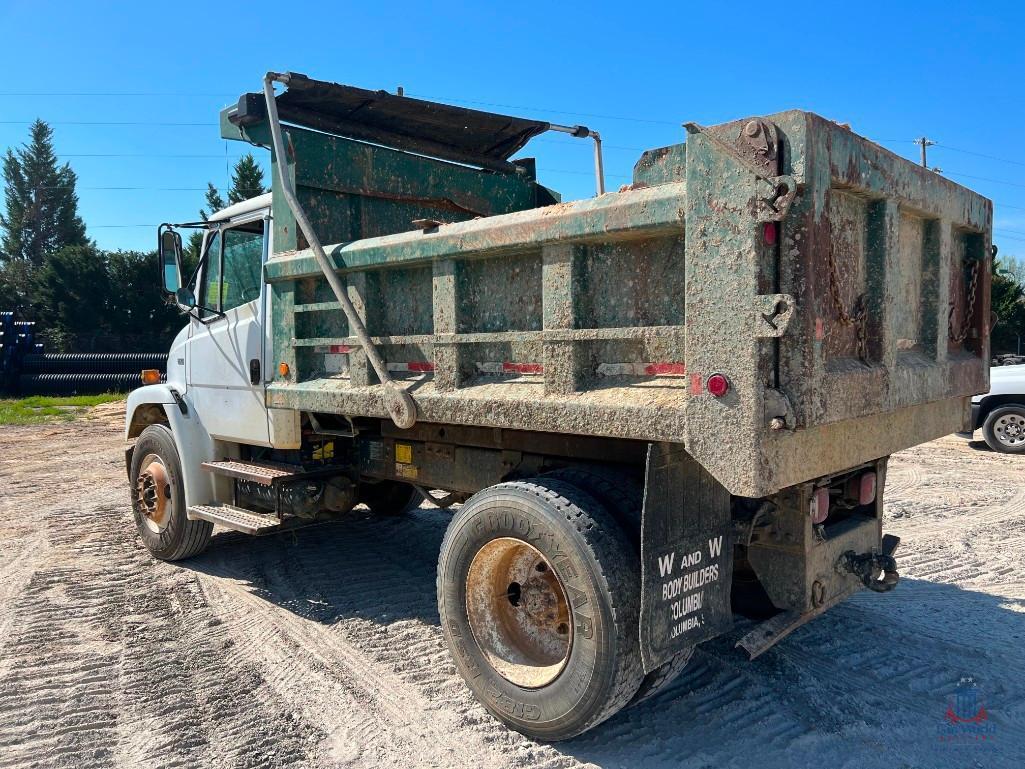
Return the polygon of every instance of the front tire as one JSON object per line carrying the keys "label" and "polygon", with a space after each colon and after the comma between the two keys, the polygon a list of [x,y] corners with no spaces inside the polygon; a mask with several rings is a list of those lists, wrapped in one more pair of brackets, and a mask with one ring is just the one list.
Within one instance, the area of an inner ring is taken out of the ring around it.
{"label": "front tire", "polygon": [[474,495],[454,516],[442,544],[438,573],[438,599],[443,631],[457,668],[474,694],[492,714],[512,728],[534,738],[552,741],[574,737],[610,717],[630,701],[643,679],[637,636],[640,586],[639,562],[613,516],[593,497],[563,481],[543,479],[497,484]]}
{"label": "front tire", "polygon": [[211,537],[213,524],[206,521],[188,520],[180,460],[171,431],[167,426],[157,424],[148,426],[140,435],[135,445],[129,477],[133,510],[137,528],[145,545],[154,556],[161,560],[176,561],[191,557],[205,549]]}
{"label": "front tire", "polygon": [[995,451],[1004,453],[1019,454],[1025,453],[1025,405],[1011,404],[996,408],[988,414],[982,429],[984,439],[988,446]]}

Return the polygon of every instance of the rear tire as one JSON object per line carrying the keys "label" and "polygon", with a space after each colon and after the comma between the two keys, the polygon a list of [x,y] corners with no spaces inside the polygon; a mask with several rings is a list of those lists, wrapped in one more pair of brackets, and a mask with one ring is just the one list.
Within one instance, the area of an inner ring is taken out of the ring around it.
{"label": "rear tire", "polygon": [[[439,611],[446,640],[458,671],[474,694],[494,716],[516,730],[536,739],[551,741],[572,738],[610,717],[630,701],[643,679],[637,636],[640,585],[639,562],[613,516],[594,498],[566,482],[541,478],[498,484],[476,494],[455,514],[442,543],[437,580]],[[519,573],[524,574],[496,592],[504,575]]]}
{"label": "rear tire", "polygon": [[[629,535],[638,558],[640,558],[641,522],[643,501],[643,489],[634,479],[625,473],[614,469],[604,472],[598,468],[571,467],[560,469],[545,475],[544,478],[558,478],[592,495],[614,515],[624,530]],[[685,668],[693,653],[693,647],[683,651],[645,675],[638,690],[629,703],[628,707],[638,704],[656,695],[674,681]]]}
{"label": "rear tire", "polygon": [[996,408],[988,414],[982,428],[984,440],[991,449],[998,452],[1014,454],[1020,454],[1025,453],[1025,405],[1015,404],[1010,404]]}
{"label": "rear tire", "polygon": [[135,443],[129,477],[133,510],[137,528],[146,547],[158,559],[169,561],[182,560],[196,555],[205,549],[211,537],[213,524],[206,521],[188,520],[180,460],[171,430],[162,424],[147,426]]}

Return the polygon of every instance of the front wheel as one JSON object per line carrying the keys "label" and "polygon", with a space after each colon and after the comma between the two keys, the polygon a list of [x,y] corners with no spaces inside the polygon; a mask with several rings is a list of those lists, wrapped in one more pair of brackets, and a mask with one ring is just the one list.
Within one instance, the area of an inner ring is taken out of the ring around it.
{"label": "front wheel", "polygon": [[1025,453],[1025,405],[1017,404],[1011,404],[996,408],[988,414],[983,426],[983,436],[988,446],[995,451],[1016,454]]}
{"label": "front wheel", "polygon": [[157,424],[147,427],[140,435],[134,447],[130,472],[131,498],[136,525],[143,542],[153,555],[161,560],[174,561],[194,556],[206,548],[211,536],[213,525],[207,521],[188,520],[180,460],[171,431],[166,426]]}
{"label": "front wheel", "polygon": [[637,638],[640,585],[639,564],[615,518],[593,497],[563,481],[545,479],[497,484],[474,495],[453,518],[442,545],[438,573],[438,601],[443,630],[457,668],[473,692],[491,713],[517,731],[542,740],[568,739],[598,724],[626,705],[637,691],[643,677]]}

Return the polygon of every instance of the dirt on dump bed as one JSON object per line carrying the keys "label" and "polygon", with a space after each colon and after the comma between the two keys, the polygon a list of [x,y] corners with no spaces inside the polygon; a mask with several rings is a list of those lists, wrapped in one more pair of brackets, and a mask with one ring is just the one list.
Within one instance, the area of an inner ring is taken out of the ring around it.
{"label": "dirt on dump bed", "polygon": [[450,662],[438,623],[434,591],[436,557],[449,514],[424,508],[404,518],[330,523],[254,539],[230,532],[216,534],[207,552],[183,564],[152,560],[135,534],[127,493],[119,409],[113,405],[73,423],[0,428],[0,767],[341,766],[370,767],[766,767],[817,766],[897,769],[901,767],[1019,766],[1025,750],[1025,459],[999,455],[952,436],[894,457],[887,494],[887,530],[900,536],[901,585],[890,595],[859,594],[749,663],[733,643],[750,625],[699,647],[688,670],[667,691],[570,742],[542,745],[507,730],[472,699]]}

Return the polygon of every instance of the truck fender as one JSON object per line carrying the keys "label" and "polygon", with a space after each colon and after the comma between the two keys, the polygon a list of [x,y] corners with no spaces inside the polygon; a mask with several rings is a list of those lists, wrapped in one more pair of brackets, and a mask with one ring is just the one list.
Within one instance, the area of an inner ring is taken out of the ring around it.
{"label": "truck fender", "polygon": [[[126,405],[125,440],[133,440],[150,424],[162,423],[167,425],[171,431],[181,462],[186,505],[206,504],[215,498],[212,476],[200,468],[201,462],[214,460],[215,449],[214,442],[203,426],[186,393],[182,394],[166,383],[141,387],[131,392]],[[130,469],[134,445],[126,448],[126,465]]]}

